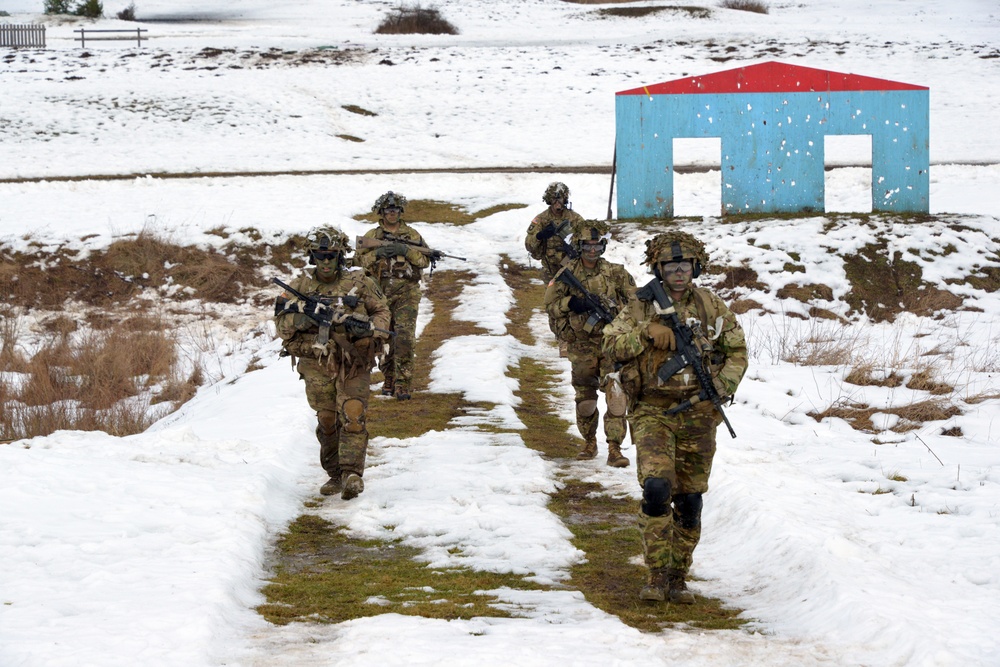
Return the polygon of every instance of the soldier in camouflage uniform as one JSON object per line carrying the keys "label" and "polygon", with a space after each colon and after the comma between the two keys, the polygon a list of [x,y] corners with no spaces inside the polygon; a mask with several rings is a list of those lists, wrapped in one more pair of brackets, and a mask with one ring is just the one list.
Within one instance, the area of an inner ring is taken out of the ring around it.
{"label": "soldier in camouflage uniform", "polygon": [[547,209],[536,216],[531,222],[526,233],[525,246],[531,257],[542,262],[546,280],[551,280],[562,265],[566,253],[560,240],[571,233],[574,225],[584,222],[582,216],[571,209],[569,201],[570,191],[564,183],[554,182],[548,186],[543,195],[543,201],[548,205]]}
{"label": "soldier in camouflage uniform", "polygon": [[367,232],[366,237],[381,240],[397,240],[392,245],[368,249],[359,249],[355,256],[355,263],[365,268],[385,293],[392,316],[392,330],[397,334],[390,342],[389,352],[380,359],[380,368],[384,376],[381,394],[395,397],[399,400],[409,400],[411,396],[416,322],[421,295],[420,282],[422,270],[430,265],[430,259],[411,246],[427,246],[420,234],[401,219],[407,202],[405,196],[389,191],[378,198],[371,209],[379,215],[378,227]]}
{"label": "soldier in camouflage uniform", "polygon": [[[573,226],[583,222],[583,218],[570,208],[570,192],[567,186],[560,182],[552,182],[548,186],[543,194],[543,200],[549,207],[533,218],[526,232],[525,247],[531,257],[541,262],[545,280],[550,281],[556,273],[568,259],[563,241],[572,232]],[[565,357],[569,354],[565,342],[559,342],[560,356]],[[549,327],[558,340],[556,332],[556,324],[550,314],[549,319]]]}
{"label": "soldier in camouflage uniform", "polygon": [[[340,492],[344,500],[352,499],[364,490],[363,477],[368,439],[366,412],[370,391],[370,374],[377,348],[381,348],[386,334],[373,328],[388,329],[390,317],[389,308],[379,286],[360,270],[346,270],[345,253],[350,251],[349,241],[341,231],[332,227],[320,227],[309,234],[309,261],[316,269],[295,279],[289,285],[303,295],[322,298],[328,306],[319,308],[287,292],[276,299],[275,316],[277,332],[283,343],[283,352],[292,356],[301,379],[305,381],[307,401],[318,417],[316,436],[321,446],[320,462],[330,479],[319,490],[324,496]],[[322,345],[322,334],[328,335],[328,341]]]}
{"label": "soldier in camouflage uniform", "polygon": [[[608,445],[607,464],[614,467],[627,467],[630,461],[621,454],[620,446],[627,432],[626,419],[627,401],[619,383],[612,363],[601,349],[603,328],[610,323],[599,318],[580,291],[560,280],[549,282],[545,297],[546,309],[554,322],[556,337],[567,345],[567,355],[572,367],[572,382],[575,393],[577,425],[586,443],[576,459],[587,460],[597,456],[598,388],[606,393],[608,412],[604,417],[604,430]],[[636,282],[623,266],[609,262],[601,257],[611,236],[609,223],[595,220],[579,223],[574,230],[574,245],[580,256],[556,272],[570,271],[588,292],[597,297],[613,317],[633,297]]]}
{"label": "soldier in camouflage uniform", "polygon": [[[690,604],[695,601],[685,582],[701,532],[702,494],[706,493],[716,444],[716,430],[723,418],[707,399],[671,416],[666,411],[699,394],[700,388],[689,365],[662,383],[656,374],[662,365],[673,357],[677,346],[674,332],[659,315],[649,284],[638,289],[635,298],[604,331],[603,349],[613,360],[627,363],[622,369],[623,384],[636,402],[629,419],[636,448],[638,480],[644,491],[639,520],[650,575],[647,585],[640,591],[640,599]],[[704,352],[705,365],[720,396],[732,398],[747,368],[748,360],[744,333],[732,312],[719,297],[707,289],[694,287],[691,281],[703,271],[709,260],[703,244],[688,233],[676,231],[660,234],[647,243],[646,262],[673,302],[681,322],[690,324],[696,343]]]}

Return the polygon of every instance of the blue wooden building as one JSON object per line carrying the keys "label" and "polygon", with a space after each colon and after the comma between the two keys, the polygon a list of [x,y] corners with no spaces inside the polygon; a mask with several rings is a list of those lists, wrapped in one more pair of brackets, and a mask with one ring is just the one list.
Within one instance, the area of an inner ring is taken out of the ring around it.
{"label": "blue wooden building", "polygon": [[872,154],[872,211],[929,212],[929,89],[922,86],[773,62],[764,63],[617,92],[616,96],[617,215],[620,219],[672,217],[674,208],[673,138],[721,138],[722,214],[824,211],[824,137],[828,135],[871,135]]}

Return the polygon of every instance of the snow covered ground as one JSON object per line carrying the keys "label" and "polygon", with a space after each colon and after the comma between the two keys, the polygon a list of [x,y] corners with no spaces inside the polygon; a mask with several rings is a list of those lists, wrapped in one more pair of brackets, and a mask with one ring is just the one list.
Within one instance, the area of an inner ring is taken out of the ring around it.
{"label": "snow covered ground", "polygon": [[[540,343],[529,349],[504,333],[505,312],[513,297],[497,271],[501,253],[527,263],[522,235],[548,181],[564,180],[585,217],[605,216],[609,175],[575,173],[571,167],[610,166],[614,132],[613,93],[640,85],[771,60],[918,83],[931,87],[931,211],[956,214],[949,224],[903,225],[886,220],[830,233],[839,253],[832,256],[816,242],[823,220],[759,220],[717,225],[719,172],[679,174],[677,214],[707,217],[686,227],[704,239],[717,262],[754,267],[771,290],[751,295],[773,313],[742,315],[754,358],[729,415],[740,437],[722,435],[695,563],[695,589],[746,610],[752,631],[639,633],[570,592],[504,592],[524,617],[450,622],[386,614],[332,626],[270,626],[256,614],[269,546],[322,481],[303,389],[264,331],[269,313],[237,310],[244,336],[219,342],[214,385],[145,433],[125,438],[66,431],[0,448],[0,665],[722,665],[1000,665],[1000,401],[975,399],[1000,392],[998,296],[958,283],[972,267],[999,265],[1000,135],[993,130],[1000,88],[1000,8],[989,0],[780,2],[764,16],[714,7],[708,20],[671,10],[641,19],[597,18],[601,7],[548,0],[443,0],[434,5],[462,31],[458,36],[376,36],[371,31],[394,2],[303,0],[292,3],[157,0],[136,5],[151,38],[141,50],[120,42],[95,43],[84,52],[72,40],[77,23],[40,16],[40,0],[2,0],[11,22],[48,21],[48,50],[0,51],[0,240],[17,249],[33,244],[94,248],[147,226],[191,243],[220,244],[215,228],[288,235],[331,221],[353,237],[368,227],[352,219],[388,188],[415,198],[454,201],[476,211],[496,204],[528,204],[461,227],[415,223],[431,244],[465,256],[476,277],[455,314],[491,333],[448,341],[434,361],[431,391],[457,391],[497,406],[482,419],[517,429],[513,381],[504,370],[524,356],[562,365],[537,316]],[[561,581],[580,554],[545,504],[556,471],[512,433],[497,435],[472,423],[408,440],[373,439],[365,494],[349,503],[330,498],[319,513],[365,537],[402,537],[438,563],[529,571],[542,580]],[[788,316],[799,305],[773,296],[786,281],[776,269],[794,252],[810,281],[847,291],[841,258],[869,242],[876,231],[890,235],[929,280],[966,297],[968,309],[939,319],[904,316],[891,326],[860,320],[845,328]],[[906,433],[861,434],[837,418],[818,423],[806,414],[841,399],[891,407],[926,397],[922,392],[845,384],[841,367],[795,366],[779,360],[789,344],[849,335],[879,363],[935,353],[961,415]],[[870,210],[864,158],[846,147],[828,181],[830,210]],[[625,224],[607,254],[642,280],[639,248],[648,234]],[[573,465],[612,492],[638,494],[633,468],[613,471],[597,462]],[[426,168],[544,167],[553,172],[425,173]],[[567,420],[573,412],[568,387],[555,401]],[[198,176],[241,172],[283,172],[272,176]],[[126,176],[119,180],[57,180],[97,175]],[[266,368],[243,373],[254,354]],[[111,17],[128,3],[105,2]],[[135,27],[108,19],[93,27]]]}

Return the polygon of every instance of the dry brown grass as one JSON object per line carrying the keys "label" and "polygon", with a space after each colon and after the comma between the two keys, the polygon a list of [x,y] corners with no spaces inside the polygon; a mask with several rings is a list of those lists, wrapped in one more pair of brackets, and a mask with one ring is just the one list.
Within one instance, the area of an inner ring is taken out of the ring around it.
{"label": "dry brown grass", "polygon": [[[526,208],[524,204],[502,204],[471,212],[461,205],[435,200],[412,199],[408,201],[403,217],[406,221],[419,221],[423,222],[449,224],[460,226],[469,224],[479,219],[504,211]],[[373,212],[355,215],[354,219],[374,224],[378,223],[378,214]]]}
{"label": "dry brown grass", "polygon": [[[154,290],[158,299],[186,300],[194,298],[217,303],[239,303],[266,284],[266,278],[260,275],[260,269],[268,264],[281,268],[303,264],[293,258],[292,239],[278,245],[262,242],[254,245],[230,243],[221,250],[178,244],[155,231],[143,230],[135,234],[116,240],[105,249],[86,253],[63,249],[51,250],[15,251],[8,247],[0,247],[0,306],[60,310],[68,300],[103,309],[119,305],[144,292]],[[146,307],[148,303],[140,300],[135,307]]]}
{"label": "dry brown grass", "polygon": [[891,255],[887,239],[880,239],[875,243],[868,244],[855,253],[844,258],[844,269],[852,287],[845,300],[855,312],[864,312],[876,322],[892,322],[899,313],[906,311],[922,316],[931,316],[942,311],[955,311],[964,304],[963,298],[940,288],[923,280],[922,269],[918,263],[903,259],[902,253],[896,249]]}
{"label": "dry brown grass", "polygon": [[682,14],[694,18],[711,18],[711,10],[702,7],[663,5],[655,6],[631,7],[618,7],[602,8],[596,11],[600,17],[639,18],[661,13]]}
{"label": "dry brown grass", "polygon": [[928,367],[917,371],[913,373],[906,383],[906,387],[914,390],[925,391],[933,395],[944,395],[954,393],[955,387],[948,383],[940,381],[935,378],[935,368]]}
{"label": "dry brown grass", "polygon": [[413,7],[398,7],[385,17],[374,32],[378,34],[458,34],[458,29],[443,17],[437,8],[423,8],[419,4]]}
{"label": "dry brown grass", "polygon": [[768,14],[769,12],[767,5],[759,0],[722,0],[719,5],[724,8],[763,14]]}
{"label": "dry brown grass", "polygon": [[[17,370],[20,379],[0,377],[0,439],[18,439],[46,435],[60,429],[99,430],[118,435],[127,435],[145,430],[154,419],[149,410],[155,385],[171,379],[177,372],[176,342],[159,320],[140,321],[134,317],[127,326],[98,330],[89,330],[72,337],[68,332],[54,333],[30,355],[13,352],[6,355],[4,370]],[[16,349],[20,343],[4,339],[9,349]]]}
{"label": "dry brown grass", "polygon": [[865,362],[860,364],[853,366],[845,376],[844,381],[848,383],[860,386],[874,386],[894,388],[903,385],[903,377],[894,370],[885,372],[885,369],[877,368],[872,362]]}
{"label": "dry brown grass", "polygon": [[874,434],[877,430],[872,421],[872,416],[877,413],[897,415],[900,419],[890,430],[899,434],[919,429],[925,422],[942,421],[963,413],[958,407],[943,399],[930,399],[912,403],[905,406],[890,408],[876,408],[848,401],[841,401],[820,412],[807,413],[818,422],[828,417],[836,417],[845,420],[856,430]]}

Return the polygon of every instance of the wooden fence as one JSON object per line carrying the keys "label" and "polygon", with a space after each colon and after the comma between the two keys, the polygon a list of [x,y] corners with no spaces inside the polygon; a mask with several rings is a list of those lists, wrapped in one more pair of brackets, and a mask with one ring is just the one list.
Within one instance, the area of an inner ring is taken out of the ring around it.
{"label": "wooden fence", "polygon": [[[141,48],[142,39],[149,39],[142,35],[148,31],[141,28],[129,29],[85,29],[81,28],[73,31],[80,34],[75,40],[81,42],[81,47],[85,47],[86,40],[95,41],[122,40],[128,40],[135,39]],[[102,36],[93,37],[92,34],[101,34]]]}
{"label": "wooden fence", "polygon": [[0,25],[0,47],[14,47],[16,48],[25,47],[46,48],[45,33],[45,26],[36,24],[10,24],[4,23]]}

